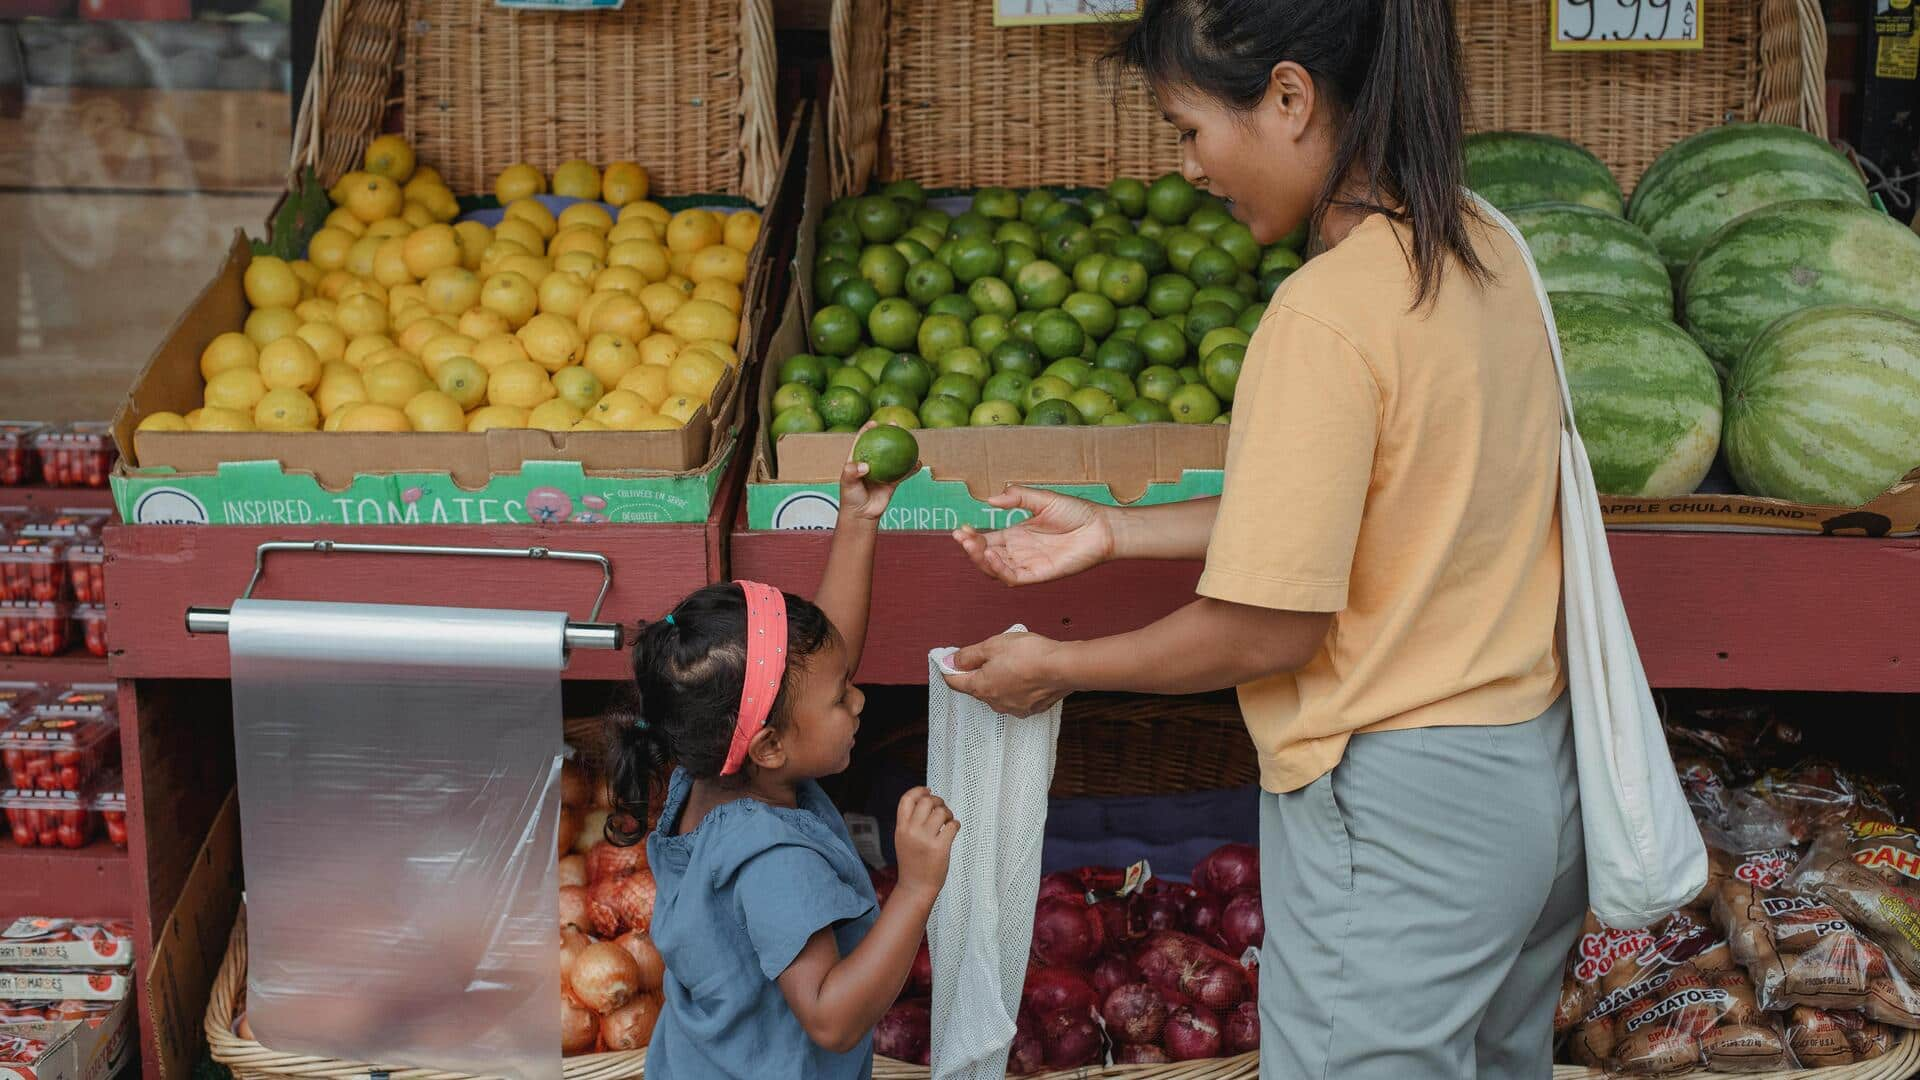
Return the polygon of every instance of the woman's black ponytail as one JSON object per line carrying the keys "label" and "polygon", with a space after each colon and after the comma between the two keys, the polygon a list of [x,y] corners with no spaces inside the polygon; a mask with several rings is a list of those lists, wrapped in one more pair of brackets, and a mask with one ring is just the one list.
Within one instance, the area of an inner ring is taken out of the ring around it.
{"label": "woman's black ponytail", "polygon": [[1473,209],[1464,191],[1462,86],[1452,0],[1146,0],[1142,14],[1116,52],[1116,59],[1162,89],[1199,91],[1236,109],[1250,109],[1265,99],[1273,67],[1289,60],[1302,66],[1338,111],[1339,131],[1327,184],[1311,217],[1316,227],[1330,207],[1340,206],[1391,214],[1410,225],[1416,306],[1431,299],[1450,258],[1481,279],[1487,271],[1473,249],[1467,223]]}

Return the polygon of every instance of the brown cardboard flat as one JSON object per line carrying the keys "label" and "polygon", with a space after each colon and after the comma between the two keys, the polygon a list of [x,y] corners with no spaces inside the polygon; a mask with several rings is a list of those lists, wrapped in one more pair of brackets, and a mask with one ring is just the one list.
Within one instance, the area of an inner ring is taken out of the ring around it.
{"label": "brown cardboard flat", "polygon": [[1790,531],[1836,535],[1880,537],[1920,535],[1920,467],[1885,492],[1859,507],[1822,506],[1749,496],[1697,494],[1663,499],[1603,497],[1601,501],[1606,524],[1611,528],[1633,530],[1671,530]]}
{"label": "brown cardboard flat", "polygon": [[145,974],[144,991],[159,1076],[152,1080],[181,1080],[192,1075],[195,1062],[205,1053],[204,1021],[209,995],[239,908],[241,892],[240,843],[236,800],[230,792],[200,849],[176,905],[156,939],[151,966]]}
{"label": "brown cardboard flat", "polygon": [[110,1012],[89,1020],[48,1022],[0,1026],[0,1035],[19,1035],[44,1041],[49,1046],[38,1060],[27,1066],[0,1064],[0,1080],[109,1080],[118,1075],[128,1060],[131,1044],[131,1029],[136,1025],[130,998],[122,998]]}

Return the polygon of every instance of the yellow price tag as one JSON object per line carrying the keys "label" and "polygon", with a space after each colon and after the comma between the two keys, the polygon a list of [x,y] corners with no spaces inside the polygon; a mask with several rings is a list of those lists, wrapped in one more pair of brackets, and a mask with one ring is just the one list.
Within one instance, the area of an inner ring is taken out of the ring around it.
{"label": "yellow price tag", "polygon": [[1701,6],[1698,0],[1553,0],[1550,48],[1556,51],[1613,51],[1698,50],[1704,47]]}

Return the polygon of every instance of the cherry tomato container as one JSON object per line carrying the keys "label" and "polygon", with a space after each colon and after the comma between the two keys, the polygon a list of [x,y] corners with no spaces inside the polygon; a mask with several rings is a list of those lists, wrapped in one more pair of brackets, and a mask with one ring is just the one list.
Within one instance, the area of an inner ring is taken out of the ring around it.
{"label": "cherry tomato container", "polygon": [[0,794],[0,812],[4,812],[11,837],[16,844],[23,847],[60,848],[76,849],[87,846],[98,830],[100,816],[90,805],[91,797],[78,792],[12,788]]}
{"label": "cherry tomato container", "polygon": [[47,431],[48,424],[27,421],[0,421],[0,486],[22,486],[36,483],[40,472],[39,452],[34,440]]}
{"label": "cherry tomato container", "polygon": [[77,606],[74,611],[74,617],[78,627],[78,636],[89,654],[103,658],[108,655],[107,634],[107,609],[103,605],[89,604]]}
{"label": "cherry tomato container", "polygon": [[0,656],[52,657],[65,653],[71,643],[71,610],[65,603],[27,601],[23,602],[0,602]]}
{"label": "cherry tomato container", "polygon": [[15,539],[40,540],[50,539],[95,541],[100,539],[102,529],[112,520],[112,510],[97,508],[62,508],[51,514],[36,515],[15,529]]}
{"label": "cherry tomato container", "polygon": [[39,455],[41,473],[47,486],[105,488],[118,454],[112,438],[110,425],[99,422],[77,422],[60,431],[44,431],[33,437]]}
{"label": "cherry tomato container", "polygon": [[0,733],[0,762],[13,789],[78,792],[91,790],[93,781],[119,762],[118,722],[110,716],[87,716],[65,715],[41,707]]}
{"label": "cherry tomato container", "polygon": [[48,539],[44,540],[24,540],[0,545],[0,601],[30,601],[51,602],[67,599],[69,575],[65,541]]}
{"label": "cherry tomato container", "polygon": [[106,603],[104,577],[105,552],[103,544],[88,541],[72,543],[65,551],[68,581],[75,600],[83,604],[102,604]]}
{"label": "cherry tomato container", "polygon": [[126,820],[126,807],[127,803],[123,780],[117,771],[102,779],[91,807],[99,814],[108,839],[114,846],[124,849],[128,847],[128,834]]}
{"label": "cherry tomato container", "polygon": [[49,692],[48,687],[42,683],[26,681],[0,681],[0,730],[4,730],[11,722],[25,716],[31,709],[46,700]]}
{"label": "cherry tomato container", "polygon": [[53,715],[95,718],[112,717],[117,711],[118,686],[114,683],[75,683],[56,689],[51,698],[38,708],[38,712]]}

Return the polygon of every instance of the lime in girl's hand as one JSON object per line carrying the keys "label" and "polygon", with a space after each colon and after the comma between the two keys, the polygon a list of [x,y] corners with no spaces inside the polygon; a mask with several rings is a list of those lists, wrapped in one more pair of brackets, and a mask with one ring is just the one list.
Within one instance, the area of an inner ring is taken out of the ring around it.
{"label": "lime in girl's hand", "polygon": [[880,484],[892,484],[903,478],[913,470],[919,459],[919,447],[913,434],[904,428],[891,425],[874,425],[862,432],[854,444],[851,460],[856,463],[864,463],[869,467],[865,477],[870,482]]}

